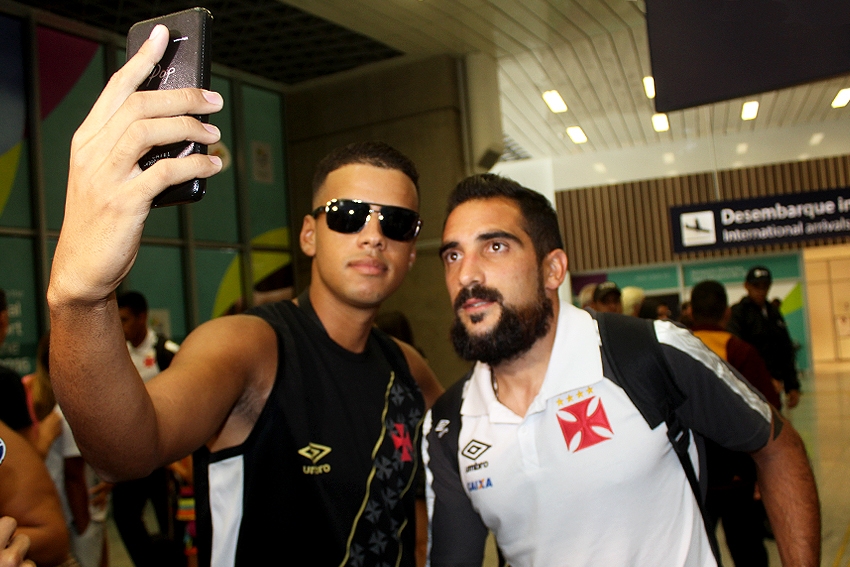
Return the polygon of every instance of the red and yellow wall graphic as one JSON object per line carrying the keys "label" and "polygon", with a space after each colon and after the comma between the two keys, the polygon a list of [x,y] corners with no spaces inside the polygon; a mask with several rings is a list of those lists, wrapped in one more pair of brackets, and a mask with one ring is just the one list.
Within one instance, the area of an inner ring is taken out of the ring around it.
{"label": "red and yellow wall graphic", "polygon": [[[103,51],[99,44],[45,27],[39,27],[37,31],[38,95],[40,102],[38,117],[42,121],[44,173],[47,182],[57,186],[52,188],[54,194],[64,194],[64,180],[67,174],[67,158],[72,134],[81,121],[80,109],[89,108],[104,81],[102,58],[95,57]],[[29,183],[21,180],[28,180],[27,115],[27,91],[23,45],[25,41],[22,21],[0,15],[0,61],[5,71],[0,76],[0,113],[5,123],[0,132],[0,223],[18,225],[20,220],[5,217],[4,213],[22,210],[20,204],[29,202]],[[87,75],[95,80],[81,81]]]}

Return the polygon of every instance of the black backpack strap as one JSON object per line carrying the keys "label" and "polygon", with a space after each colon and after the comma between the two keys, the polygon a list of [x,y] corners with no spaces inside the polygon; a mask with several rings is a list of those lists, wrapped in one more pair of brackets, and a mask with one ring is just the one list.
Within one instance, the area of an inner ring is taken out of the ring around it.
{"label": "black backpack strap", "polygon": [[[627,393],[652,430],[670,417],[686,398],[673,380],[669,366],[661,351],[651,320],[610,313],[596,313],[602,344],[602,349],[614,374],[613,378]],[[647,380],[646,376],[658,376],[658,380]]]}
{"label": "black backpack strap", "polygon": [[174,353],[166,347],[166,342],[169,340],[164,336],[158,334],[155,349],[157,363],[160,372],[164,371],[170,364],[174,357]]}
{"label": "black backpack strap", "polygon": [[610,313],[596,313],[603,353],[613,373],[612,379],[624,390],[649,425],[653,429],[663,422],[667,424],[667,436],[675,451],[688,480],[699,507],[713,552],[719,563],[720,556],[715,534],[712,529],[697,476],[689,454],[690,432],[680,422],[675,410],[685,402],[686,396],[674,381],[672,371],[663,353],[654,330],[654,324],[651,320]]}
{"label": "black backpack strap", "polygon": [[[446,462],[451,464],[459,473],[459,463],[458,459],[459,447],[459,435],[461,427],[461,408],[463,401],[463,394],[466,384],[472,376],[473,368],[468,373],[449,388],[444,393],[431,408],[432,418],[432,432],[439,437],[440,441],[439,445],[446,458]],[[506,562],[497,543],[498,563],[499,567],[506,567]]]}
{"label": "black backpack strap", "polygon": [[[470,378],[472,374],[472,368],[468,373],[445,391],[431,408],[432,418],[432,427],[440,437],[441,441],[440,445],[450,462],[454,465],[457,470],[459,466],[458,459],[460,424],[460,412],[463,400],[464,385]],[[445,427],[445,433],[443,433],[442,427]]]}

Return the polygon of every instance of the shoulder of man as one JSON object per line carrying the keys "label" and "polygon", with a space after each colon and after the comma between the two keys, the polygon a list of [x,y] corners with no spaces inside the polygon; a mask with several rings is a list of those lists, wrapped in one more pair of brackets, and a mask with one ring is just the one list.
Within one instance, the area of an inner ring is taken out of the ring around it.
{"label": "shoulder of man", "polygon": [[739,317],[744,313],[750,308],[751,302],[748,297],[745,296],[739,301],[731,306],[731,314],[732,318]]}
{"label": "shoulder of man", "polygon": [[465,385],[473,375],[471,370],[458,380],[443,393],[434,404],[431,411],[434,419],[445,418],[450,419],[459,416],[462,403]]}
{"label": "shoulder of man", "polygon": [[726,326],[731,333],[736,336],[740,336],[747,333],[756,320],[754,316],[756,312],[753,308],[756,305],[746,296],[737,303],[732,306],[729,320]]}
{"label": "shoulder of man", "polygon": [[[663,354],[653,321],[618,314],[598,313],[594,315],[598,323],[603,354],[613,374],[610,378],[625,390],[634,404],[651,428],[669,419],[673,414],[674,410],[684,402],[685,396],[672,378],[672,370]],[[691,333],[682,327],[681,330],[699,342]]]}
{"label": "shoulder of man", "polygon": [[783,326],[785,325],[784,318],[780,310],[768,302],[767,304],[768,313],[770,318],[778,322]]}
{"label": "shoulder of man", "polygon": [[409,365],[406,357],[400,345],[388,334],[377,327],[373,327],[371,330],[372,335],[378,343],[384,355],[392,367],[396,370],[403,370],[412,376],[412,372]]}
{"label": "shoulder of man", "polygon": [[428,412],[428,417],[425,421],[423,433],[429,446],[429,453],[434,448],[439,447],[447,463],[452,463],[452,470],[456,470],[458,465],[458,456],[460,429],[462,425],[461,414],[461,409],[463,402],[463,395],[472,373],[472,368],[468,373],[456,382],[441,395]]}

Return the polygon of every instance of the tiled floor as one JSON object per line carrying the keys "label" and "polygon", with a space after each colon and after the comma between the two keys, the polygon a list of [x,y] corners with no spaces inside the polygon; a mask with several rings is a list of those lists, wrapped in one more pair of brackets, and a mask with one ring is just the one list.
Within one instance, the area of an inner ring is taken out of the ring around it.
{"label": "tiled floor", "polygon": [[[821,500],[823,529],[822,567],[850,567],[850,364],[818,368],[816,375],[804,376],[803,385],[805,393],[798,407],[785,413],[805,441],[814,470]],[[133,567],[114,528],[110,521],[110,567]],[[780,567],[776,545],[772,542],[767,542],[771,567]],[[497,565],[492,553],[488,553],[485,563],[487,567]],[[729,567],[733,565],[724,548],[724,566]]]}
{"label": "tiled floor", "polygon": [[817,481],[821,502],[823,530],[822,566],[843,567],[850,565],[850,550],[847,545],[850,538],[850,364],[828,367],[818,367],[816,376],[807,387],[811,394],[802,398],[800,406],[790,413],[792,421],[805,440]]}

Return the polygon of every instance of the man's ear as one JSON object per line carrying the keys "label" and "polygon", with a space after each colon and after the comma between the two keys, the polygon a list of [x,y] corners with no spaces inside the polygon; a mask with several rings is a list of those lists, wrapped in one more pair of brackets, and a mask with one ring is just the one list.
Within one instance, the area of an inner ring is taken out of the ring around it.
{"label": "man's ear", "polygon": [[300,245],[303,252],[309,257],[313,257],[316,252],[316,220],[313,216],[308,214],[304,217],[299,238]]}
{"label": "man's ear", "polygon": [[551,290],[557,290],[566,278],[568,266],[568,259],[564,250],[560,249],[554,249],[544,257],[543,266],[544,288]]}

